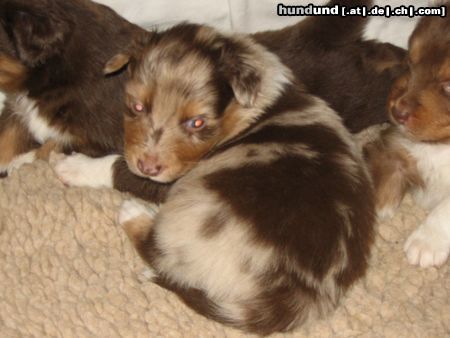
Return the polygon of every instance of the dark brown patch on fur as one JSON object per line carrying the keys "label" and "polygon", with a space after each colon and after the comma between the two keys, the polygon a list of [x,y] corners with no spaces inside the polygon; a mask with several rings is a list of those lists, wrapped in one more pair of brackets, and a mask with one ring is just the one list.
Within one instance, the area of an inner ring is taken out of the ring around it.
{"label": "dark brown patch on fur", "polygon": [[[359,170],[359,176],[366,179],[364,183],[350,182],[345,169],[336,170],[335,155],[350,156],[346,147],[333,130],[320,125],[294,126],[268,126],[239,140],[237,144],[262,144],[266,143],[289,144],[304,144],[321,155],[314,161],[292,155],[281,157],[269,165],[263,164],[254,164],[239,168],[222,170],[206,177],[205,182],[209,188],[215,191],[232,206],[235,213],[257,227],[253,232],[258,235],[255,240],[269,243],[283,250],[291,257],[295,257],[299,265],[322,279],[336,258],[337,245],[336,238],[342,238],[345,227],[343,223],[330,224],[328,220],[342,220],[335,206],[336,201],[344,205],[351,205],[354,212],[350,217],[355,227],[354,232],[355,237],[347,239],[354,242],[355,248],[349,246],[352,267],[342,273],[341,279],[343,284],[347,286],[364,273],[372,237],[372,214],[373,206],[371,185],[363,172]],[[281,224],[273,210],[277,210],[284,215],[285,223]],[[279,100],[281,102],[295,102],[289,95]],[[300,202],[298,196],[309,196]],[[360,196],[368,196],[363,202]],[[305,101],[299,96],[298,102]],[[310,252],[315,252],[318,256],[313,256]],[[335,196],[329,200],[327,196]]]}
{"label": "dark brown patch on fur", "polygon": [[209,218],[207,220],[204,224],[202,228],[201,235],[206,238],[210,238],[214,237],[220,233],[220,232],[226,224],[226,220],[225,220],[224,216],[219,213],[220,214],[215,214]]}
{"label": "dark brown patch on fur", "polygon": [[[264,246],[268,245],[275,248],[277,264],[275,269],[261,276],[261,292],[258,297],[245,304],[246,320],[234,325],[245,330],[263,335],[288,329],[291,324],[300,324],[311,315],[322,315],[337,305],[340,294],[365,273],[373,239],[374,205],[371,184],[362,169],[358,170],[359,181],[354,181],[343,166],[337,169],[336,156],[352,157],[347,147],[331,129],[322,125],[288,126],[269,125],[240,139],[234,145],[246,144],[250,145],[273,144],[286,145],[305,144],[320,155],[312,160],[300,156],[278,154],[279,158],[267,164],[261,163],[248,164],[238,168],[221,170],[205,177],[205,185],[214,191],[231,206],[235,214],[246,221],[251,228],[252,239]],[[330,276],[330,270],[344,259],[345,254],[348,264],[331,276],[337,286],[336,295],[320,295],[317,289],[304,280],[305,271],[319,281]],[[287,96],[282,97],[277,105],[280,109],[294,105],[295,97],[288,97],[295,92],[287,90]],[[345,216],[336,208],[336,202],[350,209]],[[316,304],[324,297],[329,297],[323,307]],[[297,91],[297,102],[308,101]]]}

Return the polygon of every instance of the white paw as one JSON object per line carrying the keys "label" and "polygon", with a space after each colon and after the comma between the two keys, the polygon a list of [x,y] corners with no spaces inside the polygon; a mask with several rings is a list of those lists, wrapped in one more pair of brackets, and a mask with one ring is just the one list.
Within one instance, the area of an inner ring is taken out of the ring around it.
{"label": "white paw", "polygon": [[9,163],[5,165],[0,165],[0,172],[3,172],[9,174],[23,166],[23,165],[31,163],[35,161],[36,159],[35,151],[31,151],[20,155],[16,157]]}
{"label": "white paw", "polygon": [[154,204],[150,204],[149,206],[143,204],[135,200],[127,200],[123,202],[123,203],[120,209],[118,217],[118,222],[122,225],[129,221],[142,216],[146,216],[153,219],[158,211],[158,206]]}
{"label": "white paw", "polygon": [[87,187],[97,188],[102,187],[113,187],[113,165],[118,156],[116,155],[111,155],[100,158],[91,158],[82,154],[74,154],[56,162],[54,169],[57,175],[62,182],[70,186]]}
{"label": "white paw", "polygon": [[444,231],[439,231],[439,228],[434,228],[423,224],[413,232],[407,240],[404,247],[409,263],[413,265],[420,265],[421,267],[440,266],[447,260],[450,252],[450,239]]}

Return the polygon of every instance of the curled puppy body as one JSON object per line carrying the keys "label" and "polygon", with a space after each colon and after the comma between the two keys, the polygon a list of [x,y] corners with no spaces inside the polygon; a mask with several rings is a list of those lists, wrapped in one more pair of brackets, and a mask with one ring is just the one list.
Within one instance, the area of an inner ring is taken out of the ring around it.
{"label": "curled puppy body", "polygon": [[152,269],[155,282],[174,292],[199,313],[223,323],[246,331],[263,334],[293,329],[309,318],[323,315],[336,307],[340,299],[352,284],[364,275],[372,243],[374,216],[371,184],[360,155],[339,117],[324,101],[305,92],[278,58],[247,37],[222,35],[207,26],[180,25],[161,33],[150,33],[130,49],[132,55],[120,54],[109,62],[106,69],[113,72],[129,62],[130,79],[126,87],[128,110],[125,117],[125,159],[135,174],[160,182],[174,182],[166,201],[158,210],[155,206],[148,208],[136,202],[125,202],[120,211],[119,220],[139,253]]}
{"label": "curled puppy body", "polygon": [[450,134],[450,18],[424,17],[418,24],[410,39],[409,46],[409,71],[397,81],[392,90],[388,106],[391,119],[396,126],[387,131],[378,141],[367,146],[366,151],[374,179],[376,190],[377,209],[380,216],[391,216],[407,191],[411,191],[416,201],[429,211],[428,217],[407,240],[404,248],[410,263],[424,267],[441,265],[445,262],[450,252]]}

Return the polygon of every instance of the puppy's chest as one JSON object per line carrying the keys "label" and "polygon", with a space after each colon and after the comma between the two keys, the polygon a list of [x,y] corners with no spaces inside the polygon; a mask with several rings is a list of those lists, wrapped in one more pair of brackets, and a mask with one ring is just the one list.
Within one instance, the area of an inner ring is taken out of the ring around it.
{"label": "puppy's chest", "polygon": [[64,132],[59,128],[52,126],[50,121],[51,117],[46,116],[43,112],[40,111],[36,101],[25,95],[18,95],[12,103],[15,114],[19,115],[22,119],[23,123],[27,126],[31,134],[39,143],[45,143],[47,140],[52,139],[65,144],[70,143],[72,137],[68,132]]}
{"label": "puppy's chest", "polygon": [[450,145],[438,144],[413,144],[408,147],[410,152],[417,162],[417,169],[425,184],[424,189],[416,189],[414,192],[415,199],[425,208],[432,208],[443,199],[450,195]]}

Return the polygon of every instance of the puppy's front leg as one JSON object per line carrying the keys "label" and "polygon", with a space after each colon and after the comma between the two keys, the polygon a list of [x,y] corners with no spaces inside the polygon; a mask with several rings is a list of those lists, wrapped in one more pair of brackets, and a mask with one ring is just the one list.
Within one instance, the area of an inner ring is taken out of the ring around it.
{"label": "puppy's front leg", "polygon": [[104,187],[113,188],[113,172],[114,164],[120,156],[118,155],[110,155],[98,158],[92,158],[83,154],[77,153],[66,157],[55,164],[54,169],[60,180],[66,184],[72,186],[97,188]]}
{"label": "puppy's front leg", "polygon": [[420,265],[421,267],[440,266],[447,260],[450,252],[450,197],[448,197],[434,208],[423,223],[412,233],[406,242],[404,247],[409,263],[415,265]]}
{"label": "puppy's front leg", "polygon": [[82,154],[75,154],[67,157],[57,162],[54,168],[57,175],[65,184],[73,186],[81,186],[97,188],[103,187],[114,188],[122,192],[128,192],[139,198],[156,203],[160,203],[164,201],[171,185],[158,183],[145,178],[138,177],[131,172],[128,167],[125,160],[120,155],[111,155],[99,158],[92,158]]}
{"label": "puppy's front leg", "polygon": [[160,203],[164,202],[171,186],[171,184],[166,184],[155,182],[149,179],[140,177],[133,174],[130,170],[125,160],[121,157],[114,163],[113,176],[113,182],[114,188],[122,192],[127,192],[132,194],[137,197],[153,203]]}

